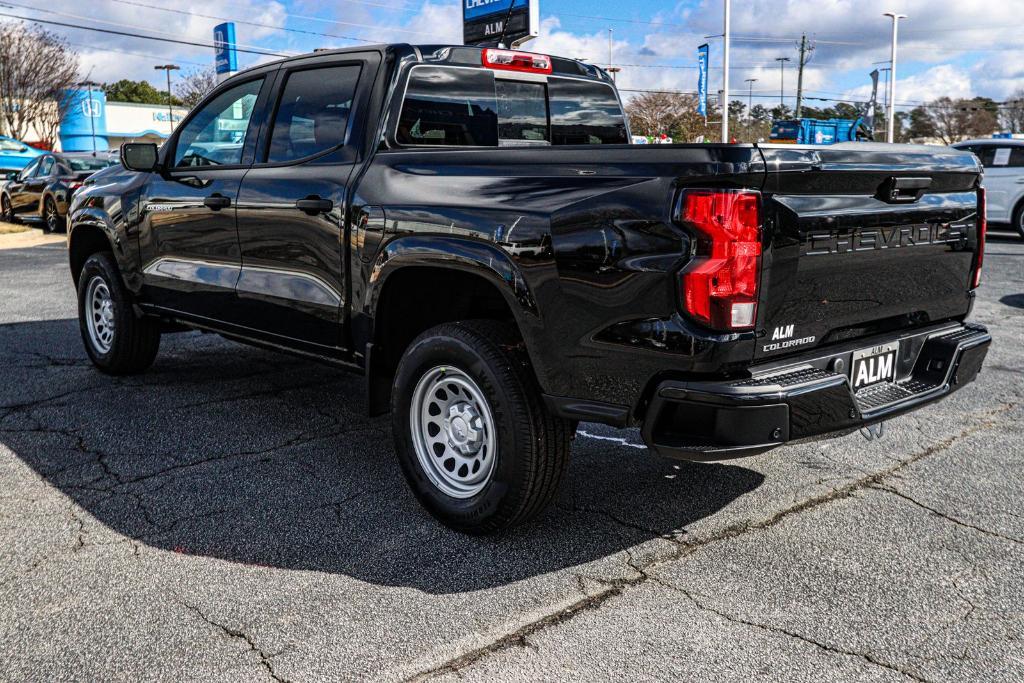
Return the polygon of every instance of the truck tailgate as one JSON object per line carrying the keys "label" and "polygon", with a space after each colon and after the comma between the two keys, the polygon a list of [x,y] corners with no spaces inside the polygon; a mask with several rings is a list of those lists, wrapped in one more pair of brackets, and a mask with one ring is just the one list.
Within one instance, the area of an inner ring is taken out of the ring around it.
{"label": "truck tailgate", "polygon": [[971,307],[975,255],[978,249],[978,189],[980,169],[973,155],[945,148],[853,143],[824,147],[761,146],[767,170],[764,197],[765,244],[757,329],[762,331],[754,356],[762,360],[804,351],[814,347],[965,316]]}

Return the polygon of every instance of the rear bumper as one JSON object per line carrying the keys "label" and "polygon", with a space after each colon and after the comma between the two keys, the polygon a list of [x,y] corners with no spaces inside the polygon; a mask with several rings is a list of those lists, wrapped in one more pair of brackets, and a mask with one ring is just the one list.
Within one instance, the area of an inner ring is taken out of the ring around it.
{"label": "rear bumper", "polygon": [[900,345],[896,382],[867,387],[854,394],[845,371],[837,371],[839,367],[850,368],[854,347],[842,348],[795,363],[756,369],[748,379],[714,382],[664,381],[656,388],[641,431],[647,445],[664,456],[693,460],[718,460],[758,454],[794,441],[846,434],[941,399],[974,380],[982,366],[992,338],[983,326],[953,324],[917,333],[858,342],[857,348],[898,340]]}

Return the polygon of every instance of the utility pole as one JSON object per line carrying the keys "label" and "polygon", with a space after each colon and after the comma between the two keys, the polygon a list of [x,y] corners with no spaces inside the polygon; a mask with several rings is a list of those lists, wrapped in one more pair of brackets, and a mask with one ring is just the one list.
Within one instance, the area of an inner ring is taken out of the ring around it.
{"label": "utility pole", "polygon": [[813,45],[809,45],[805,34],[802,34],[799,50],[799,61],[797,95],[796,102],[796,118],[800,118],[802,114],[803,86],[803,78],[805,65],[809,59],[810,54],[815,49]]}
{"label": "utility pole", "polygon": [[888,92],[889,94],[889,103],[887,129],[887,142],[893,143],[895,136],[895,110],[896,96],[895,96],[897,72],[897,50],[898,28],[899,20],[907,17],[907,15],[892,12],[888,12],[883,15],[892,18],[892,29],[891,62],[890,66],[891,70]]}
{"label": "utility pole", "polygon": [[174,70],[180,70],[179,66],[172,64],[166,64],[154,66],[154,70],[163,70],[166,72],[167,84],[168,100],[169,130],[173,133],[173,100],[171,88],[171,72]]}
{"label": "utility pole", "polygon": [[722,143],[728,143],[730,139],[729,134],[729,108],[728,104],[729,98],[730,53],[731,8],[731,0],[724,0],[724,24],[723,77],[722,110]]}
{"label": "utility pole", "polygon": [[787,57],[779,57],[774,60],[780,62],[780,106],[784,107],[784,64],[791,61],[791,59]]}
{"label": "utility pole", "polygon": [[755,78],[749,78],[744,80],[748,85],[748,102],[747,117],[748,125],[751,121],[752,97],[752,92],[753,84],[759,80]]}

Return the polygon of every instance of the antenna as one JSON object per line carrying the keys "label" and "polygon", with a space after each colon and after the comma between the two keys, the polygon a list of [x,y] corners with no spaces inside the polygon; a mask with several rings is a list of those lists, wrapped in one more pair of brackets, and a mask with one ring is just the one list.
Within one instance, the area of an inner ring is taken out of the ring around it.
{"label": "antenna", "polygon": [[516,2],[516,0],[510,0],[508,11],[503,22],[502,28],[502,32],[499,38],[498,45],[499,48],[506,48],[504,41],[508,28],[512,12]]}

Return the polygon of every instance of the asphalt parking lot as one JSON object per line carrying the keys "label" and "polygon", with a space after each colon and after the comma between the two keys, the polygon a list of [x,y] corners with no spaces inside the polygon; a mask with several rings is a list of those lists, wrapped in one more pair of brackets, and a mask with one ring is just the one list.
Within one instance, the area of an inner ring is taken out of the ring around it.
{"label": "asphalt parking lot", "polygon": [[996,341],[979,382],[937,405],[891,422],[886,439],[870,443],[856,435],[722,464],[689,464],[660,459],[638,446],[639,435],[583,424],[575,442],[571,471],[557,507],[537,522],[506,536],[476,540],[452,533],[426,517],[406,489],[393,457],[388,419],[366,419],[360,378],[196,333],[166,337],[154,370],[140,378],[112,379],[93,371],[82,349],[62,243],[0,250],[0,676],[0,680],[230,680],[327,681],[360,679],[583,680],[1023,680],[1024,664],[1024,241],[1008,236],[990,242],[977,320],[990,326]]}

